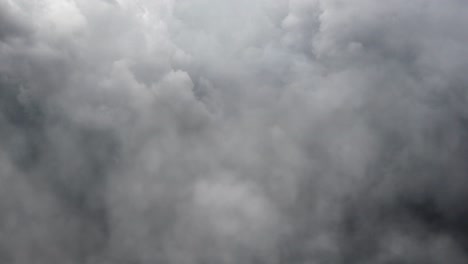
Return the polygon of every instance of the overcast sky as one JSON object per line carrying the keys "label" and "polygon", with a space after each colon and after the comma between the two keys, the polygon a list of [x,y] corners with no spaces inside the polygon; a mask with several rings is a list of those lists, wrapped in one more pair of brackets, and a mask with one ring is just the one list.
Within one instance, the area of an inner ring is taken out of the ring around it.
{"label": "overcast sky", "polygon": [[0,264],[319,264],[468,263],[468,1],[462,0],[109,0],[0,0]]}

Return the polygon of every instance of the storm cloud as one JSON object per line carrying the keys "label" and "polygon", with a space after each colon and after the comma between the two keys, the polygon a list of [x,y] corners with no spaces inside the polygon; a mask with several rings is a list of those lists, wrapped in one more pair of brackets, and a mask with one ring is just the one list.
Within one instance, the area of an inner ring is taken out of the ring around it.
{"label": "storm cloud", "polygon": [[335,0],[160,0],[0,0],[0,263],[166,264],[255,263],[281,264],[350,263],[468,263],[468,111],[468,2],[464,0],[415,0],[411,1]]}

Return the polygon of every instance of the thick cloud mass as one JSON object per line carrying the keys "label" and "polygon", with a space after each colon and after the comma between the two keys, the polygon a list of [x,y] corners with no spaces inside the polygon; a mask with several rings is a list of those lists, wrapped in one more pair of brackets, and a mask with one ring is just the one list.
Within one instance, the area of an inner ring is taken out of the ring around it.
{"label": "thick cloud mass", "polygon": [[468,30],[468,2],[464,0],[350,0],[160,0],[0,0],[0,263],[129,264],[199,264],[432,263],[468,263]]}

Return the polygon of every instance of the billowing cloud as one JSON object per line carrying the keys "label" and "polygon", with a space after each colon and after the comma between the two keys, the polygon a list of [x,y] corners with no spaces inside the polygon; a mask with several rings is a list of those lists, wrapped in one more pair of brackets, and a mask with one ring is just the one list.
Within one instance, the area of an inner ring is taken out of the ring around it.
{"label": "billowing cloud", "polygon": [[170,264],[227,263],[466,263],[468,259],[468,209],[465,204],[468,187],[468,76],[468,31],[468,2],[461,0],[396,0],[381,2],[366,0],[259,0],[255,1],[179,0],[150,1],[146,0],[0,0],[0,263],[166,263]]}

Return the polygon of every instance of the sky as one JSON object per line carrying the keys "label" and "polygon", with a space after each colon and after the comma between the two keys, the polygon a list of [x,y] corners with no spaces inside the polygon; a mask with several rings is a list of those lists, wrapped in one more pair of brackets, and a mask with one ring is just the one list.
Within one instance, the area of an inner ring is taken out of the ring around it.
{"label": "sky", "polygon": [[468,0],[347,0],[0,0],[0,263],[21,264],[325,264],[468,263],[468,44]]}

